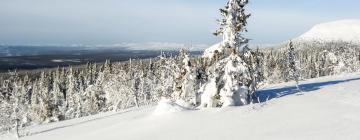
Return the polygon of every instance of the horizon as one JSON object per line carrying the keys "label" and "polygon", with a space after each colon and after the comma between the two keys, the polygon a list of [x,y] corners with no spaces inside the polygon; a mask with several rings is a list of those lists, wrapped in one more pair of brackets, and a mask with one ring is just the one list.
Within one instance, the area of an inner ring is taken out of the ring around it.
{"label": "horizon", "polygon": [[[195,1],[183,1],[177,0],[169,2],[164,0],[148,1],[137,1],[125,0],[120,2],[115,0],[98,1],[94,0],[60,1],[61,0],[51,1],[41,0],[25,1],[17,0],[7,1],[0,1],[0,16],[3,20],[0,24],[0,44],[5,45],[44,45],[67,46],[83,46],[110,45],[128,43],[146,44],[150,43],[179,44],[211,45],[221,41],[221,37],[214,37],[211,32],[219,28],[215,20],[220,17],[218,9],[223,7],[227,0],[219,1],[207,1],[203,0]],[[325,0],[309,0],[298,2],[279,0],[274,0],[270,1],[251,1],[246,8],[248,13],[253,14],[249,19],[247,28],[249,32],[245,33],[245,37],[252,39],[251,44],[277,44],[301,35],[312,28],[316,24],[333,21],[347,19],[360,19],[356,13],[360,12],[356,7],[360,2],[353,0],[334,0],[330,2]]]}

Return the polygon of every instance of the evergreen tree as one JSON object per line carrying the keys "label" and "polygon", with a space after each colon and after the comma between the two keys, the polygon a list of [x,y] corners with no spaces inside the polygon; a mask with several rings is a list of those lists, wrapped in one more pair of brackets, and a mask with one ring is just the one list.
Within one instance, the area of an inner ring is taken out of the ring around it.
{"label": "evergreen tree", "polygon": [[81,109],[81,96],[79,92],[78,81],[77,76],[76,78],[76,73],[72,67],[70,67],[67,73],[66,94],[66,103],[67,109],[66,116],[65,114],[66,119],[77,118],[82,116]]}
{"label": "evergreen tree", "polygon": [[248,40],[241,35],[242,32],[246,31],[247,20],[251,15],[245,13],[245,6],[248,2],[248,0],[229,0],[224,9],[220,9],[221,14],[224,18],[219,20],[220,28],[214,34],[223,36],[223,40],[216,54],[216,58],[213,64],[211,64],[207,71],[209,78],[208,82],[201,88],[202,97],[201,98],[202,106],[213,107],[219,106],[240,105],[244,105],[251,102],[251,90],[255,88],[257,83],[250,74],[253,65],[251,60],[253,57],[248,55],[252,52],[247,46]]}
{"label": "evergreen tree", "polygon": [[189,53],[187,50],[183,49],[181,49],[179,54],[180,60],[180,71],[177,71],[180,73],[177,73],[175,80],[177,81],[174,89],[176,96],[175,94],[177,100],[180,100],[193,103],[194,104],[196,104],[196,90],[195,92],[196,86],[196,78],[194,65],[192,63],[190,59]]}
{"label": "evergreen tree", "polygon": [[64,120],[65,118],[65,108],[66,110],[65,102],[65,98],[64,94],[61,89],[60,68],[58,68],[55,71],[54,75],[53,73],[53,80],[51,93],[52,97],[52,106],[53,110],[52,115],[57,120]]}
{"label": "evergreen tree", "polygon": [[299,85],[299,79],[300,77],[296,63],[295,54],[295,49],[291,40],[288,45],[288,72],[290,79],[294,80],[296,82],[296,86],[299,91],[301,91]]}
{"label": "evergreen tree", "polygon": [[[223,36],[223,40],[221,49],[223,49],[224,50],[219,50],[219,52],[225,52],[225,49],[228,48],[239,49],[240,47],[244,47],[245,43],[246,45],[248,41],[249,40],[243,37],[242,38],[241,32],[246,31],[247,31],[245,27],[247,24],[247,20],[250,16],[250,14],[246,14],[245,11],[245,7],[247,3],[248,5],[248,0],[229,0],[225,8],[221,9],[220,8],[220,12],[223,17],[223,19],[219,19],[218,21],[220,26],[222,26],[213,34],[216,35],[221,35]],[[228,54],[231,53],[228,49]]]}
{"label": "evergreen tree", "polygon": [[49,122],[51,122],[52,116],[51,100],[50,89],[51,89],[50,84],[50,80],[47,74],[43,71],[41,74],[40,78],[38,82],[39,82],[39,93],[40,99],[39,97],[40,110],[39,115],[42,121]]}

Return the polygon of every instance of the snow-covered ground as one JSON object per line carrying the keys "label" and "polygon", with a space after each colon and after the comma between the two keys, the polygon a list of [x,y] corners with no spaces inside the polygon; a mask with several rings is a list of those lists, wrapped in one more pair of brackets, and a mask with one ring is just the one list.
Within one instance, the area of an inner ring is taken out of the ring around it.
{"label": "snow-covered ground", "polygon": [[[105,140],[192,140],[244,139],[246,140],[257,139],[269,139],[280,140],[299,139],[354,140],[360,140],[360,74],[348,74],[346,75],[336,76],[313,79],[301,82],[301,87],[303,91],[302,95],[297,94],[297,90],[292,83],[287,83],[272,85],[260,91],[262,102],[269,98],[269,102],[240,107],[216,108],[212,109],[190,110],[164,100],[158,108],[153,106],[113,113],[108,113],[61,122],[37,126],[26,130],[29,136],[22,137],[21,139],[28,140],[96,140],[100,139]],[[171,112],[166,113],[167,109]],[[0,139],[9,139],[4,137]]]}
{"label": "snow-covered ground", "polygon": [[297,40],[302,41],[321,41],[328,42],[341,41],[355,43],[360,43],[360,20],[338,20],[340,21],[335,21],[316,25],[309,31],[297,38]]}

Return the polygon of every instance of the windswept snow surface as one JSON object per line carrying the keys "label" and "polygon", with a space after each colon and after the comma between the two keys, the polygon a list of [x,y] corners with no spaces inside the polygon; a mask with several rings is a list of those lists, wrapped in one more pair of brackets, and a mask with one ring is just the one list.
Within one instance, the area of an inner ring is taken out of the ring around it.
{"label": "windswept snow surface", "polygon": [[[178,109],[179,105],[163,100],[160,107],[148,107],[130,110],[124,112],[112,113],[108,113],[61,122],[33,127],[26,130],[30,136],[20,138],[24,140],[122,140],[221,140],[234,139],[256,140],[260,139],[273,140],[298,140],[311,139],[318,140],[322,139],[331,140],[360,140],[360,74],[350,74],[348,75],[326,77],[304,81],[300,82],[303,95],[296,95],[297,91],[293,83],[285,83],[276,85],[272,85],[258,92],[263,97],[259,100],[271,99],[267,102],[240,107],[234,107],[210,109],[192,110],[186,110]],[[160,108],[160,112],[171,109],[175,106],[175,112],[157,115],[153,112]]]}
{"label": "windswept snow surface", "polygon": [[355,43],[360,43],[360,20],[338,20],[340,21],[336,21],[325,23],[319,24],[315,26],[309,31],[297,38],[297,40],[302,41],[313,41],[334,42],[339,41]]}

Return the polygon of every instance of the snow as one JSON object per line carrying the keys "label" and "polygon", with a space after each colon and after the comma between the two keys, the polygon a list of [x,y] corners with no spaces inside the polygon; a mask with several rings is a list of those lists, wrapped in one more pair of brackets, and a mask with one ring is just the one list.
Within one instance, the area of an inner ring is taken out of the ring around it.
{"label": "snow", "polygon": [[124,47],[131,50],[178,50],[184,48],[186,48],[192,51],[201,51],[208,47],[208,45],[206,44],[194,44],[190,43],[190,44],[177,43],[165,42],[148,42],[144,43],[123,43],[111,45],[109,46],[118,47]]}
{"label": "snow", "polygon": [[60,59],[55,59],[50,61],[58,63],[61,63],[65,61]]}
{"label": "snow", "polygon": [[201,107],[212,107],[216,105],[218,103],[214,102],[213,96],[214,97],[217,93],[218,88],[217,90],[216,80],[215,78],[211,78],[208,84],[203,85],[200,90],[201,93],[202,91],[201,100]]}
{"label": "snow", "polygon": [[309,31],[297,38],[297,40],[302,41],[325,41],[323,42],[341,41],[355,43],[360,43],[360,20],[338,20],[340,21],[336,21],[325,23],[319,24],[315,26]]}
{"label": "snow", "polygon": [[[179,105],[171,101],[164,99],[156,106],[152,106],[113,113],[107,113],[60,122],[31,127],[25,130],[29,136],[22,137],[23,140],[78,140],[82,139],[87,140],[96,140],[100,139],[113,140],[139,140],[148,139],[165,140],[204,139],[208,140],[229,139],[244,139],[248,140],[257,139],[278,140],[317,139],[336,140],[341,139],[352,140],[356,140],[360,139],[360,73],[318,78],[300,82],[300,86],[304,95],[296,95],[297,90],[293,82],[273,85],[270,85],[259,92],[260,100],[271,99],[267,102],[239,107],[213,108],[187,111]],[[5,138],[0,136],[0,140],[8,140]]]}
{"label": "snow", "polygon": [[[159,102],[153,114],[156,115],[160,115],[172,113],[184,111],[187,109],[185,107],[180,105],[177,103],[170,100],[171,99],[162,98]],[[181,103],[183,103],[182,101]]]}
{"label": "snow", "polygon": [[16,140],[19,138],[13,133],[5,133],[7,134],[0,135],[0,140]]}
{"label": "snow", "polygon": [[57,63],[70,62],[76,62],[77,63],[82,61],[78,59],[54,59],[50,61]]}
{"label": "snow", "polygon": [[216,43],[218,44],[215,44],[210,47],[206,49],[205,49],[204,53],[202,57],[205,58],[212,59],[215,53],[215,51],[219,51],[217,52],[221,53],[223,49],[221,46],[221,43]]}

